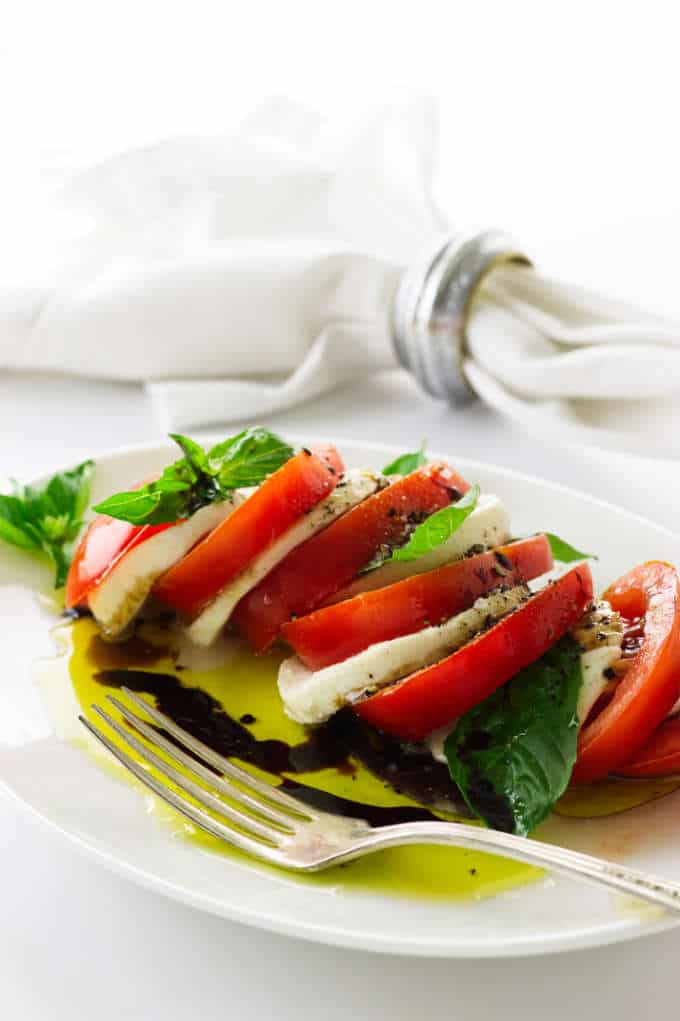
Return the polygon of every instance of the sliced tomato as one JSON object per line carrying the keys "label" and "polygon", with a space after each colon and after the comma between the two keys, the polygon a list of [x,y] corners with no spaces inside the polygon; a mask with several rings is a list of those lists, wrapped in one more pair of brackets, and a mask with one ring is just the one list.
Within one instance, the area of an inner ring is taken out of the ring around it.
{"label": "sliced tomato", "polygon": [[346,659],[377,643],[418,631],[425,627],[438,624],[472,606],[476,599],[500,587],[511,587],[539,576],[552,568],[553,560],[550,546],[545,536],[539,535],[474,556],[462,559],[435,570],[411,577],[386,587],[359,594],[351,599],[320,609],[309,615],[283,625],[283,636],[308,669],[317,670]]}
{"label": "sliced tomato", "polygon": [[587,565],[579,565],[534,595],[519,608],[440,662],[421,670],[357,703],[353,707],[358,715],[374,727],[405,740],[421,740],[434,731],[451,723],[545,653],[553,644],[575,625],[592,599],[593,589],[591,573]]}
{"label": "sliced tomato", "polygon": [[653,561],[635,568],[612,585],[603,596],[626,620],[645,617],[642,644],[607,706],[581,730],[576,764],[572,776],[573,781],[579,783],[589,782],[604,776],[634,759],[659,725],[666,717],[680,695],[680,581],[675,568],[665,562]]}
{"label": "sliced tomato", "polygon": [[196,617],[232,579],[306,513],[333,491],[343,473],[343,464],[334,446],[321,446],[311,451],[304,449],[275,472],[223,522],[159,579],[153,591],[159,598],[191,619]]}
{"label": "sliced tomato", "polygon": [[267,577],[240,601],[233,615],[237,625],[257,651],[263,651],[277,638],[285,622],[310,612],[354,578],[381,548],[401,545],[417,522],[459,498],[470,485],[445,463],[433,463],[417,469],[368,498],[291,552]]}
{"label": "sliced tomato", "polygon": [[172,526],[171,524],[137,526],[105,515],[99,515],[88,527],[77,549],[71,564],[66,584],[65,597],[65,604],[67,608],[84,605],[92,591],[98,586],[126,553],[150,537]]}
{"label": "sliced tomato", "polygon": [[634,755],[631,761],[624,766],[616,769],[617,775],[634,778],[649,778],[665,776],[680,773],[680,716],[675,716],[663,723]]}

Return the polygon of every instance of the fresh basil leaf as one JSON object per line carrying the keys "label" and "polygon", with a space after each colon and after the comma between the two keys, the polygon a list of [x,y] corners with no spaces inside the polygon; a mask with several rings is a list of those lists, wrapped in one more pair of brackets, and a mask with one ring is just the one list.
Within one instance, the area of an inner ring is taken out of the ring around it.
{"label": "fresh basil leaf", "polygon": [[40,549],[39,539],[27,526],[21,506],[21,498],[17,496],[0,495],[0,538],[7,542],[24,549]]}
{"label": "fresh basil leaf", "polygon": [[223,489],[231,489],[257,485],[294,455],[293,449],[276,435],[262,428],[255,428],[246,430],[229,440],[212,448],[208,454],[208,460]]}
{"label": "fresh basil leaf", "polygon": [[53,564],[55,572],[55,588],[58,589],[65,585],[72,556],[72,548],[71,544],[65,545],[59,541],[52,542],[46,541],[43,545],[43,550],[49,557]]}
{"label": "fresh basil leaf", "polygon": [[184,454],[184,459],[197,475],[201,473],[212,474],[207,454],[199,444],[187,437],[180,434],[169,434],[170,438],[174,440],[180,447]]}
{"label": "fresh basil leaf", "polygon": [[[185,461],[180,461],[168,467],[157,481],[145,485],[136,490],[121,492],[110,497],[93,508],[96,512],[127,521],[135,525],[171,523],[187,516],[204,503],[192,500],[193,494],[192,490],[199,478]],[[213,490],[215,484],[210,479]]]}
{"label": "fresh basil leaf", "polygon": [[170,436],[182,449],[184,456],[167,467],[158,479],[135,490],[116,494],[94,507],[95,511],[139,525],[169,523],[188,517],[202,507],[227,498],[236,487],[257,485],[294,455],[292,448],[274,434],[262,428],[247,429],[206,452],[194,441],[177,433]]}
{"label": "fresh basil leaf", "polygon": [[381,470],[384,476],[398,475],[406,475],[427,463],[427,459],[425,455],[425,443],[424,441],[418,451],[404,454],[397,458]]}
{"label": "fresh basil leaf", "polygon": [[59,588],[65,583],[74,542],[82,525],[82,517],[88,502],[94,467],[93,461],[85,461],[74,469],[55,475],[43,486],[22,486],[13,480],[13,495],[0,495],[0,539],[26,550],[41,552],[49,557],[55,568],[55,587]]}
{"label": "fresh basil leaf", "polygon": [[446,541],[463,523],[476,507],[480,493],[479,485],[474,485],[456,502],[437,511],[416,527],[407,543],[393,552],[391,559],[398,561],[411,561],[417,559]]}
{"label": "fresh basil leaf", "polygon": [[445,751],[451,775],[470,808],[493,828],[525,836],[545,819],[567,786],[576,757],[578,729],[576,706],[582,683],[579,644],[567,635],[553,646],[542,658],[523,670],[481,703],[460,717],[445,743]]}
{"label": "fresh basil leaf", "polygon": [[549,542],[554,560],[564,563],[570,563],[576,561],[588,559],[598,560],[595,555],[580,551],[553,533],[546,532],[545,535]]}
{"label": "fresh basil leaf", "polygon": [[[96,505],[93,509],[98,513],[127,521],[133,524],[159,524],[165,522],[156,520],[159,513],[162,518],[167,513],[172,514],[177,504],[176,492],[168,491],[155,491],[146,485],[142,490],[119,493]],[[167,521],[176,520],[172,517],[166,517]]]}
{"label": "fresh basil leaf", "polygon": [[68,515],[64,514],[56,516],[48,514],[42,519],[42,527],[45,539],[49,543],[60,543],[66,541],[70,541],[70,520]]}
{"label": "fresh basil leaf", "polygon": [[30,536],[1,517],[0,518],[0,539],[8,543],[24,549],[40,549]]}
{"label": "fresh basil leaf", "polygon": [[72,515],[75,520],[80,521],[85,513],[90,502],[92,483],[94,477],[95,467],[94,461],[88,460],[71,470],[63,473],[69,485],[75,487],[75,494]]}
{"label": "fresh basil leaf", "polygon": [[66,515],[72,520],[81,518],[88,506],[94,469],[93,461],[85,461],[76,468],[54,476],[49,482],[45,490],[45,499],[52,504],[57,515]]}

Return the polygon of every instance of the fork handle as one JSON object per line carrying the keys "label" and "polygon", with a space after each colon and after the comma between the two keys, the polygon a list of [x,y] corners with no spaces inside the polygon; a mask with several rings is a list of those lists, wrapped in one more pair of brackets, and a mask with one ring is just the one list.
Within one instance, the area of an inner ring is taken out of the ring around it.
{"label": "fork handle", "polygon": [[565,848],[502,832],[464,824],[432,821],[392,825],[373,830],[350,852],[338,856],[334,863],[381,849],[409,844],[437,844],[488,852],[630,894],[680,915],[680,884],[609,861]]}

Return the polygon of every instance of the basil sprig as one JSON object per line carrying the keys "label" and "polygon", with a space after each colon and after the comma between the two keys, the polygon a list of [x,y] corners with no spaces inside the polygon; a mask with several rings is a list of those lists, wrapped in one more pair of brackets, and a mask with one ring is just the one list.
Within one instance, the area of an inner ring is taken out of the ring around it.
{"label": "basil sprig", "polygon": [[456,502],[437,511],[416,527],[405,545],[393,551],[391,559],[398,561],[410,561],[415,560],[444,543],[456,532],[477,506],[481,488],[475,484]]}
{"label": "basil sprig", "polygon": [[578,729],[576,708],[582,681],[579,646],[572,637],[566,636],[554,645],[546,654],[460,718],[444,744],[451,775],[472,811],[494,828],[525,836],[545,819],[567,786],[576,757]]}
{"label": "basil sprig", "polygon": [[386,476],[399,475],[406,475],[427,463],[427,459],[425,455],[425,443],[424,441],[418,451],[403,454],[382,469],[382,474]]}
{"label": "basil sprig", "polygon": [[46,484],[39,486],[21,485],[15,482],[13,495],[0,494],[0,539],[22,549],[43,554],[49,558],[55,568],[55,588],[61,588],[65,583],[73,551],[73,546],[82,525],[82,518],[88,503],[95,462],[88,460],[70,470],[54,475]]}
{"label": "basil sprig", "polygon": [[[475,485],[455,503],[434,513],[414,529],[408,541],[401,547],[394,550],[387,557],[381,552],[362,569],[362,574],[373,570],[390,560],[403,561],[413,561],[445,542],[462,524],[477,506],[480,493],[479,485]],[[387,476],[408,474],[428,462],[425,453],[425,440],[418,451],[403,454],[382,469],[382,474]]]}
{"label": "basil sprig", "polygon": [[118,493],[94,507],[94,511],[138,525],[170,523],[188,517],[206,504],[226,499],[238,487],[256,486],[293,456],[293,449],[275,434],[263,428],[252,428],[244,431],[216,445],[207,451],[190,438],[177,434],[170,434],[185,455],[166,468],[159,479],[135,490]]}

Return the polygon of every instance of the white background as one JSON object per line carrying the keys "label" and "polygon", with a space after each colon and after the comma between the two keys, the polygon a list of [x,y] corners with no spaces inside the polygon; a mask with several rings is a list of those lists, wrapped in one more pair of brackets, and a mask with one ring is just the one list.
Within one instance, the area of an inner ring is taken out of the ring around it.
{"label": "white background", "polygon": [[[405,89],[436,96],[442,115],[438,199],[461,226],[501,226],[516,234],[545,271],[587,283],[680,319],[676,242],[680,222],[678,132],[678,33],[669,3],[387,3],[190,3],[166,3],[26,3],[3,15],[0,30],[0,231],[8,238],[46,187],[59,183],[75,165],[169,133],[225,130],[270,93],[286,94],[343,115]],[[125,884],[40,832],[7,804],[0,806],[0,1008],[3,1017],[28,1021],[127,1018],[325,1018],[407,1019],[425,1011],[462,1019],[629,1018],[650,1009],[673,1017],[680,932],[621,947],[521,962],[432,962],[363,956],[262,934],[193,912]],[[427,435],[432,446],[506,464],[562,480],[676,526],[676,508],[664,498],[678,469],[550,448],[509,428],[481,407],[457,414],[430,402],[397,373],[273,419],[277,426],[405,444]],[[157,436],[151,410],[136,387],[0,376],[0,469],[23,477],[110,446]]]}

